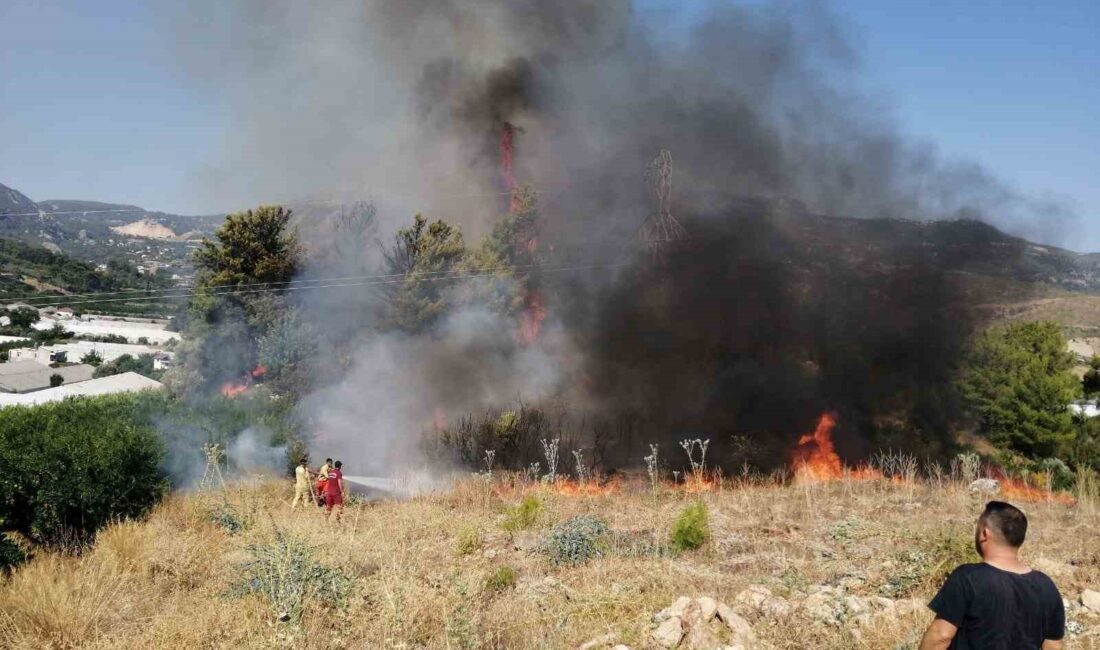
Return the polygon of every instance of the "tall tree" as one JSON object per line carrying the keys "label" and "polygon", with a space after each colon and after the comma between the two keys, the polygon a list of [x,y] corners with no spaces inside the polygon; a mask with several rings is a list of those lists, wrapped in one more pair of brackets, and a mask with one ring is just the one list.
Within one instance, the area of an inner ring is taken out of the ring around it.
{"label": "tall tree", "polygon": [[448,277],[460,271],[465,252],[461,230],[441,220],[430,223],[418,213],[412,226],[398,230],[392,247],[385,252],[387,274],[401,277],[387,289],[388,308],[385,325],[411,334],[430,329],[446,311],[452,300]]}
{"label": "tall tree", "polygon": [[981,432],[997,445],[1034,458],[1050,457],[1065,451],[1075,436],[1072,417],[1067,405],[1079,394],[1080,384],[1069,371],[1073,364],[1073,358],[1066,348],[1066,343],[1057,324],[1046,322],[1029,322],[988,330],[977,337],[969,355],[968,366],[961,387],[979,422]]}
{"label": "tall tree", "polygon": [[290,227],[292,212],[280,206],[262,206],[256,209],[229,215],[212,240],[204,240],[194,259],[198,271],[195,295],[190,304],[187,320],[188,339],[181,347],[182,363],[177,371],[166,377],[170,383],[189,390],[196,387],[209,388],[238,378],[256,365],[258,356],[257,342],[287,310],[284,289],[300,267],[302,250],[295,230]]}
{"label": "tall tree", "polygon": [[1100,396],[1100,356],[1093,356],[1090,361],[1090,368],[1084,373],[1082,384],[1084,392],[1086,396]]}

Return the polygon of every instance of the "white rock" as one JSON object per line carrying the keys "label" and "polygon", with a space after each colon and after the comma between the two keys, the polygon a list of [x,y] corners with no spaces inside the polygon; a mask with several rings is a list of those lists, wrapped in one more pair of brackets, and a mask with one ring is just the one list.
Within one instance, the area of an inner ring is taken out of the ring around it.
{"label": "white rock", "polygon": [[621,644],[619,644],[612,647],[611,650],[630,650],[632,649],[628,646]]}
{"label": "white rock", "polygon": [[922,612],[927,608],[923,601],[916,599],[903,599],[895,601],[895,611],[900,615],[904,615],[915,612]]}
{"label": "white rock", "polygon": [[858,615],[869,611],[871,607],[867,599],[856,596],[848,596],[844,598],[844,604],[849,613],[854,615]]}
{"label": "white rock", "polygon": [[719,603],[717,606],[717,615],[721,621],[725,623],[733,635],[733,640],[737,643],[748,643],[754,640],[754,633],[749,623],[725,603]]}
{"label": "white rock", "polygon": [[808,596],[803,603],[803,607],[812,618],[822,623],[833,625],[839,624],[838,609],[836,601],[830,594],[820,592]]}
{"label": "white rock", "polygon": [[703,622],[708,622],[713,619],[717,612],[718,604],[714,598],[708,597],[701,597],[696,600],[698,605]]}
{"label": "white rock", "polygon": [[984,478],[980,478],[975,480],[968,486],[968,490],[972,493],[979,494],[996,494],[1000,492],[999,482],[994,479]]}
{"label": "white rock", "polygon": [[1083,606],[1095,613],[1100,613],[1100,592],[1091,589],[1087,589],[1082,592],[1080,599]]}
{"label": "white rock", "polygon": [[682,617],[686,611],[693,603],[692,599],[685,596],[681,596],[674,601],[670,607],[665,610],[672,616]]}
{"label": "white rock", "polygon": [[734,600],[738,603],[748,605],[754,608],[759,609],[768,599],[772,598],[772,593],[765,587],[757,585],[752,585],[739,593]]}
{"label": "white rock", "polygon": [[617,637],[614,633],[610,633],[597,637],[585,643],[578,647],[578,650],[594,650],[608,646],[615,642]]}
{"label": "white rock", "polygon": [[684,631],[681,619],[677,617],[671,617],[659,625],[651,634],[653,641],[663,648],[674,648],[678,646],[684,635]]}

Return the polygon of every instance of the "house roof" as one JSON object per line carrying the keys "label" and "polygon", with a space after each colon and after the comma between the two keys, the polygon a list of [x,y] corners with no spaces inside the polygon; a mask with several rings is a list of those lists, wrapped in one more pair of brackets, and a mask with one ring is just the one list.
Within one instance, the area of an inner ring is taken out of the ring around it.
{"label": "house roof", "polygon": [[53,368],[35,361],[26,360],[6,363],[0,363],[0,391],[7,392],[21,393],[50,388],[50,378],[55,374],[61,375],[65,384],[82,382],[92,379],[95,368],[89,365],[83,364]]}
{"label": "house roof", "polygon": [[69,397],[100,395],[158,389],[163,388],[163,384],[134,372],[129,372],[116,375],[45,389],[26,394],[0,394],[0,407],[15,405],[31,405],[59,401]]}

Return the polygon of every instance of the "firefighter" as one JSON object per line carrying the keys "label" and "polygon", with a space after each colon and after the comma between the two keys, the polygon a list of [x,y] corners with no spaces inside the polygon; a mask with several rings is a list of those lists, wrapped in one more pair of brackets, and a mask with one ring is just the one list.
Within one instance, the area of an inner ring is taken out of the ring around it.
{"label": "firefighter", "polygon": [[331,470],[333,462],[331,458],[327,458],[324,464],[319,471],[316,486],[316,490],[319,506],[324,505],[325,493],[325,483],[327,480],[328,475]]}
{"label": "firefighter", "polygon": [[313,500],[311,485],[311,476],[312,472],[308,469],[308,459],[304,457],[300,460],[299,464],[295,469],[295,485],[294,498],[292,502],[292,509],[296,508],[300,501],[307,499]]}
{"label": "firefighter", "polygon": [[324,496],[327,518],[335,507],[336,510],[336,522],[339,523],[341,519],[343,510],[344,494],[345,490],[342,472],[342,462],[337,460],[328,474],[325,484],[325,494]]}

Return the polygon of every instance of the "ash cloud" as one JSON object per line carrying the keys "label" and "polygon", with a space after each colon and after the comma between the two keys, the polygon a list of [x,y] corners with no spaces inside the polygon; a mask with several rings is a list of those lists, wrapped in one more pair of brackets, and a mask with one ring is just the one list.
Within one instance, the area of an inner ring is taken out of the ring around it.
{"label": "ash cloud", "polygon": [[[408,440],[431,419],[434,406],[466,412],[503,400],[569,396],[603,414],[643,413],[653,426],[641,435],[674,436],[680,427],[723,434],[738,430],[799,432],[820,408],[839,408],[856,442],[904,417],[923,433],[946,425],[951,408],[936,401],[948,382],[969,317],[956,312],[951,284],[919,255],[891,271],[869,270],[843,260],[818,259],[781,212],[851,217],[929,219],[978,216],[1020,233],[1049,235],[1069,222],[1068,214],[998,183],[977,165],[941,160],[930,146],[901,138],[885,110],[860,91],[858,57],[837,20],[823,3],[704,4],[689,26],[670,35],[654,17],[627,0],[335,0],[320,7],[284,0],[244,0],[236,3],[188,2],[180,48],[194,78],[225,97],[237,120],[222,159],[197,179],[200,192],[239,204],[312,196],[337,199],[374,197],[382,232],[391,232],[417,211],[459,224],[472,242],[507,210],[495,148],[505,121],[519,129],[514,173],[540,190],[544,237],[554,244],[558,262],[615,262],[649,211],[641,170],[660,148],[671,149],[675,158],[676,207],[696,242],[657,272],[645,264],[619,275],[544,281],[558,333],[529,350],[518,350],[508,333],[515,324],[484,314],[456,314],[433,336],[412,340],[376,335],[365,340],[343,379],[305,401],[326,443],[381,469],[409,451]],[[360,300],[331,318],[343,332],[373,321],[378,301]]]}

